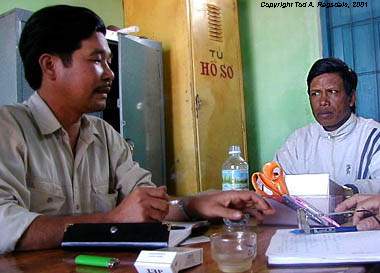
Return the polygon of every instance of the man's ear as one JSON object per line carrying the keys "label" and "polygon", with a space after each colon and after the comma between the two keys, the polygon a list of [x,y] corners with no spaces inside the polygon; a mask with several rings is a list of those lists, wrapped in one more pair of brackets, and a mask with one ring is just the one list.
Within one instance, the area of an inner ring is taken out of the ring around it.
{"label": "man's ear", "polygon": [[56,78],[56,70],[57,66],[56,65],[57,57],[53,55],[47,53],[43,53],[39,58],[39,64],[41,68],[42,72],[42,76],[45,77],[49,78],[51,80],[55,80]]}
{"label": "man's ear", "polygon": [[355,105],[356,99],[356,90],[354,90],[351,95],[350,102],[349,106],[352,107]]}

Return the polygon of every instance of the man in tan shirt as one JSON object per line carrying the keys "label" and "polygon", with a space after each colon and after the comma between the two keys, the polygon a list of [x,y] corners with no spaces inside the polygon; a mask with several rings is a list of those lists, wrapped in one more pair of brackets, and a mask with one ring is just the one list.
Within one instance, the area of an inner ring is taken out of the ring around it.
{"label": "man in tan shirt", "polygon": [[152,182],[150,173],[133,162],[128,144],[123,139],[112,127],[102,120],[84,113],[104,110],[114,75],[109,66],[112,56],[105,37],[105,26],[101,19],[91,11],[85,8],[60,5],[44,8],[33,14],[24,27],[20,40],[19,49],[24,65],[26,78],[33,89],[37,90],[25,103],[0,107],[0,228],[2,236],[0,243],[0,253],[16,250],[26,250],[59,247],[65,226],[70,223],[91,222],[138,222],[187,219],[185,213],[202,218],[224,217],[237,220],[247,211],[259,218],[274,212],[265,201],[252,192],[216,192],[188,198],[185,203],[185,210],[169,205],[165,186],[156,188]]}

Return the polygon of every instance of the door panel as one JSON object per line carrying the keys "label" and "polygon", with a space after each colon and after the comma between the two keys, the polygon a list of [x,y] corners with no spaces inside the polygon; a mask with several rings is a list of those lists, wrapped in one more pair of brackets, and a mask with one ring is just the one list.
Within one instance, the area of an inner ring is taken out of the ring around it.
{"label": "door panel", "polygon": [[379,116],[378,99],[378,95],[376,91],[377,80],[376,75],[372,74],[365,74],[363,75],[359,75],[358,80],[357,102],[356,105],[360,115],[367,118],[371,118],[374,116]]}
{"label": "door panel", "polygon": [[152,172],[152,179],[157,185],[165,185],[165,152],[164,109],[162,82],[162,52],[160,43],[149,40],[127,35],[119,35],[119,40],[120,44],[119,49],[120,65],[121,85],[120,92],[122,131],[123,137],[131,140],[134,144],[134,160],[138,162],[143,167]]}
{"label": "door panel", "polygon": [[[346,8],[332,8],[328,10],[331,12],[331,20],[330,20],[332,27],[350,23],[350,10]],[[338,2],[336,1],[326,1],[329,2]]]}
{"label": "door panel", "polygon": [[333,52],[332,56],[334,56],[340,58],[337,56],[345,56],[345,62],[351,66],[352,66],[354,62],[353,60],[354,58],[352,54],[352,46],[353,48],[352,41],[352,34],[350,28],[347,26],[341,26],[333,29],[334,40],[333,47]]}
{"label": "door panel", "polygon": [[228,155],[228,146],[233,145],[240,145],[243,151],[246,152],[245,135],[244,101],[243,94],[239,32],[237,31],[238,23],[236,1],[220,0],[218,1],[199,1],[190,1],[192,37],[192,44],[194,79],[194,89],[196,101],[197,129],[199,151],[198,152],[201,190],[221,187],[221,168]]}
{"label": "door panel", "polygon": [[376,69],[375,61],[376,63],[373,32],[373,28],[372,24],[368,23],[367,24],[357,25],[353,26],[352,31],[354,44],[353,48],[355,53],[354,56],[355,71],[360,74],[365,73],[372,73]]}
{"label": "door panel", "polygon": [[[364,20],[371,19],[372,13],[371,15],[371,10],[370,6],[365,7],[355,8],[351,7],[351,11],[352,21],[356,22],[359,21]],[[377,2],[379,0],[375,1]]]}

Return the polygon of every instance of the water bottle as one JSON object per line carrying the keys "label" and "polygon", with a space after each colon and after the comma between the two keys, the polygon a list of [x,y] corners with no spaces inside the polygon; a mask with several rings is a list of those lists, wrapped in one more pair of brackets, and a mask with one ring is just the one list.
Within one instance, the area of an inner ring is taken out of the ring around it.
{"label": "water bottle", "polygon": [[[249,190],[249,176],[248,165],[246,161],[241,156],[241,151],[240,146],[234,145],[229,147],[229,152],[228,150],[229,157],[224,163],[222,167],[222,191],[231,190]],[[228,229],[244,228],[248,224],[249,220],[249,214],[245,214],[243,218],[237,221],[233,221],[228,219],[223,219]]]}

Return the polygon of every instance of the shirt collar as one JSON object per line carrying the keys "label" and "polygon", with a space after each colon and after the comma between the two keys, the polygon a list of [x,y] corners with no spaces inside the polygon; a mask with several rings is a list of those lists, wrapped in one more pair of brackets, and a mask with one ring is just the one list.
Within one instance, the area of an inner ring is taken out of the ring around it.
{"label": "shirt collar", "polygon": [[46,135],[54,132],[63,127],[57,119],[52,111],[46,103],[40,96],[36,91],[25,103],[29,107],[34,118],[42,134]]}
{"label": "shirt collar", "polygon": [[[94,139],[93,137],[94,135],[99,136],[100,134],[99,130],[97,128],[94,123],[90,121],[90,117],[86,115],[82,115],[81,120],[81,132],[79,136],[82,140],[88,144],[90,144],[93,140]],[[101,138],[97,138],[100,139],[102,142]]]}
{"label": "shirt collar", "polygon": [[[60,129],[64,129],[48,105],[40,96],[38,92],[34,92],[30,98],[24,103],[29,107],[38,127],[43,135],[51,134]],[[100,134],[98,130],[86,115],[82,115],[81,120],[81,130],[84,134],[83,133],[83,138],[86,142],[89,141],[89,135],[98,135]]]}
{"label": "shirt collar", "polygon": [[333,131],[326,131],[321,125],[317,123],[318,124],[321,135],[328,138],[336,138],[334,139],[342,138],[349,134],[353,131],[356,126],[358,118],[357,117],[354,113],[351,113],[351,114],[348,120],[341,126],[337,129]]}

